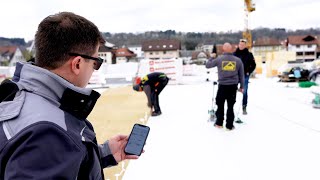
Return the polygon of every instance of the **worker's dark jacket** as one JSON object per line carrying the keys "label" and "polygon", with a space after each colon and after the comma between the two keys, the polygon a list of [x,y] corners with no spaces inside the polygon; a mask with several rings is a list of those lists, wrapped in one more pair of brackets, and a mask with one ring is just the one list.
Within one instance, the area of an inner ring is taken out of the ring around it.
{"label": "worker's dark jacket", "polygon": [[234,53],[235,56],[241,59],[244,67],[244,71],[245,75],[249,75],[254,71],[256,67],[256,63],[255,62],[254,57],[250,51],[246,48],[242,50],[241,51],[238,47]]}
{"label": "worker's dark jacket", "polygon": [[155,72],[144,76],[145,77],[142,77],[140,85],[143,89],[148,99],[148,103],[149,105],[152,104],[152,93],[157,93],[159,94],[167,83],[168,83],[169,79],[166,75],[166,74],[159,72]]}
{"label": "worker's dark jacket", "polygon": [[86,119],[93,108],[100,94],[90,89],[80,88],[75,86],[54,73],[31,64],[24,64],[18,63],[16,69],[12,82],[3,83],[0,88],[0,180],[44,180],[53,179],[66,180],[85,179],[89,180],[104,179],[103,175],[102,168],[117,164],[110,150],[107,142],[101,145],[97,144],[96,137],[92,125]]}

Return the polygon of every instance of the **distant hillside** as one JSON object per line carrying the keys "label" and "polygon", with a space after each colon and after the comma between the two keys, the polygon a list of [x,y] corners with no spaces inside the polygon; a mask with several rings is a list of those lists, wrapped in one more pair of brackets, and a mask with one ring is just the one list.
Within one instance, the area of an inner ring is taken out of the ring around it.
{"label": "distant hillside", "polygon": [[[239,39],[242,38],[242,31],[234,32],[206,32],[202,33],[196,32],[177,32],[174,30],[167,30],[165,31],[150,31],[142,33],[111,33],[107,32],[103,33],[108,41],[118,46],[129,45],[141,45],[142,41],[153,39],[179,39],[182,43],[182,47],[189,50],[193,50],[197,44],[201,43],[208,44],[216,43],[217,44],[221,44],[225,42],[238,43]],[[252,36],[254,40],[260,37],[270,37],[281,40],[287,39],[286,38],[291,35],[320,35],[320,28],[313,28],[301,30],[292,31],[281,28],[272,29],[268,28],[259,28],[252,30]]]}
{"label": "distant hillside", "polygon": [[10,38],[0,37],[0,46],[6,46],[10,45],[25,46],[26,44],[26,43],[24,39],[25,38]]}
{"label": "distant hillside", "polygon": [[[200,43],[207,44],[221,44],[225,42],[236,43],[242,38],[242,31],[232,32],[177,32],[174,30],[167,30],[165,31],[149,31],[141,33],[114,33],[104,32],[103,34],[107,40],[107,41],[120,47],[122,46],[135,45],[141,45],[143,41],[153,39],[176,39],[181,41],[183,49],[192,50]],[[260,37],[269,37],[281,40],[287,39],[286,38],[291,35],[315,35],[320,37],[320,28],[312,28],[294,31],[281,28],[269,29],[271,28],[255,28],[252,32],[253,41]],[[28,45],[23,38],[10,38],[0,37],[0,46],[7,45],[16,45],[21,47],[25,47]]]}

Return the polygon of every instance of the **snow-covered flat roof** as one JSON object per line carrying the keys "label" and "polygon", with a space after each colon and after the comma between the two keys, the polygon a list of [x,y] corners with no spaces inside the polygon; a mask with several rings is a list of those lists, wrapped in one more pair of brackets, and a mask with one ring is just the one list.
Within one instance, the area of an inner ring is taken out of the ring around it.
{"label": "snow-covered flat roof", "polygon": [[[208,110],[211,106],[212,92],[212,82],[192,83],[185,85],[170,85],[165,88],[160,95],[160,104],[162,111],[162,115],[157,117],[151,117],[147,124],[151,128],[145,149],[145,153],[137,160],[130,161],[122,180],[210,180],[214,179],[221,180],[264,180],[277,179],[300,180],[304,179],[313,180],[320,179],[318,171],[320,159],[320,110],[312,108],[311,101],[314,96],[309,89],[298,88],[294,83],[288,84],[280,83],[273,79],[258,78],[251,79],[249,84],[248,115],[238,115],[245,124],[235,124],[236,129],[232,132],[213,127],[213,123],[207,122],[208,116]],[[241,104],[241,94],[238,93],[234,109],[236,115]]]}

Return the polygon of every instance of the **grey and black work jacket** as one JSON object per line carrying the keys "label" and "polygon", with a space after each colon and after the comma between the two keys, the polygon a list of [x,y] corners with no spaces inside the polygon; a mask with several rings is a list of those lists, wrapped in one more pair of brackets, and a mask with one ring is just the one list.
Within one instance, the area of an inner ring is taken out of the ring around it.
{"label": "grey and black work jacket", "polygon": [[80,88],[75,86],[59,76],[49,71],[27,63],[17,63],[16,70],[12,81],[3,83],[0,87],[0,180],[26,180],[31,179],[35,180],[50,179],[68,180],[81,179],[91,180],[104,179],[102,168],[117,164],[110,150],[107,142],[101,145],[97,144],[96,137],[92,125],[86,119],[93,108],[100,94],[90,89]]}
{"label": "grey and black work jacket", "polygon": [[243,64],[241,60],[237,57],[230,53],[224,53],[224,54],[216,58],[217,59],[210,58],[206,64],[206,68],[210,68],[217,67],[218,69],[218,80],[219,84],[224,85],[238,85],[239,82],[240,84],[240,88],[244,88],[244,73]]}

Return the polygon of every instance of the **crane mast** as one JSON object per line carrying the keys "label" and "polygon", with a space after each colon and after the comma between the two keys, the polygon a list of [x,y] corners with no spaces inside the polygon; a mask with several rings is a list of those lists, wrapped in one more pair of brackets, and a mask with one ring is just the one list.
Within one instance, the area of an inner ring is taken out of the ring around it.
{"label": "crane mast", "polygon": [[244,25],[243,38],[247,40],[247,45],[248,49],[251,49],[252,45],[252,37],[251,32],[249,28],[249,13],[253,12],[254,10],[255,12],[255,4],[252,3],[252,0],[244,0],[244,4],[245,8],[244,7],[245,12]]}

